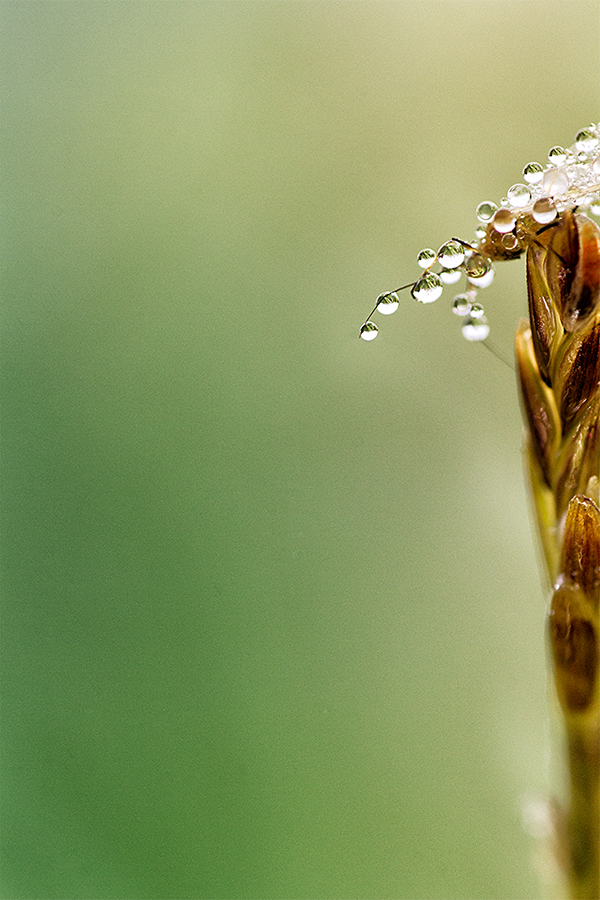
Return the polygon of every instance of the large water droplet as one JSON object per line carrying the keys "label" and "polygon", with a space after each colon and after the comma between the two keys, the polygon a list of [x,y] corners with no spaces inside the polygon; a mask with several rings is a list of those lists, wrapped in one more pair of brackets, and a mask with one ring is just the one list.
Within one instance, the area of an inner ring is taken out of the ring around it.
{"label": "large water droplet", "polygon": [[493,226],[496,231],[502,234],[505,234],[513,231],[516,223],[516,218],[514,212],[507,208],[499,208],[495,214],[493,220]]}
{"label": "large water droplet", "polygon": [[498,208],[498,207],[493,201],[483,201],[478,206],[476,210],[476,215],[479,220],[486,223],[490,222]]}
{"label": "large water droplet", "polygon": [[434,273],[427,273],[420,278],[412,289],[412,296],[418,301],[422,303],[430,303],[435,301],[441,296],[443,289],[443,285],[439,276]]}
{"label": "large water droplet", "polygon": [[508,189],[507,198],[512,207],[519,208],[523,208],[531,201],[531,193],[528,187],[523,184],[515,184]]}
{"label": "large water droplet", "polygon": [[452,308],[455,314],[461,316],[467,315],[471,309],[471,298],[468,294],[465,293],[459,294],[454,297]]}
{"label": "large water droplet", "polygon": [[465,270],[468,277],[473,278],[479,278],[483,276],[492,268],[492,264],[489,258],[479,253],[474,253],[465,261]]}
{"label": "large water droplet", "polygon": [[441,279],[444,284],[453,284],[460,280],[462,274],[460,268],[455,269],[446,269],[442,270],[439,274]]}
{"label": "large water droplet", "polygon": [[550,162],[554,165],[562,165],[565,161],[567,157],[567,153],[563,147],[559,146],[554,146],[548,153],[548,158]]}
{"label": "large water droplet", "polygon": [[468,317],[464,322],[462,326],[462,333],[465,338],[470,341],[483,341],[488,337],[490,329],[485,317],[477,319],[476,318]]}
{"label": "large water droplet", "polygon": [[420,267],[426,269],[430,267],[435,262],[436,258],[436,254],[434,250],[429,248],[425,248],[419,252],[417,258],[417,262]]}
{"label": "large water droplet", "polygon": [[437,253],[438,260],[443,267],[447,269],[454,269],[462,265],[465,255],[464,249],[456,240],[451,240],[444,243]]}
{"label": "large water droplet", "polygon": [[523,170],[523,176],[525,181],[530,184],[535,184],[542,180],[544,168],[537,162],[531,162],[526,165]]}
{"label": "large water droplet", "polygon": [[552,168],[545,172],[542,179],[542,187],[545,192],[551,196],[556,196],[564,193],[567,189],[569,185],[569,178],[565,170],[560,168]]}
{"label": "large water droplet", "polygon": [[583,129],[577,133],[575,139],[576,149],[587,154],[594,150],[600,142],[598,138],[591,129]]}
{"label": "large water droplet", "polygon": [[480,275],[468,276],[467,281],[477,288],[486,288],[493,282],[494,276],[494,269],[490,261],[489,268]]}
{"label": "large water droplet", "polygon": [[381,294],[377,299],[376,308],[381,314],[388,315],[392,314],[398,309],[399,303],[399,297],[395,292]]}
{"label": "large water droplet", "polygon": [[363,340],[368,341],[372,341],[377,337],[378,333],[378,329],[376,325],[371,321],[366,321],[361,327],[360,332],[360,336]]}
{"label": "large water droplet", "polygon": [[470,314],[471,318],[476,319],[482,319],[484,316],[484,309],[482,305],[477,303],[473,303],[471,307]]}
{"label": "large water droplet", "polygon": [[544,197],[537,200],[534,204],[532,210],[532,216],[534,220],[541,224],[547,224],[553,221],[557,215],[556,207],[553,201],[548,197]]}

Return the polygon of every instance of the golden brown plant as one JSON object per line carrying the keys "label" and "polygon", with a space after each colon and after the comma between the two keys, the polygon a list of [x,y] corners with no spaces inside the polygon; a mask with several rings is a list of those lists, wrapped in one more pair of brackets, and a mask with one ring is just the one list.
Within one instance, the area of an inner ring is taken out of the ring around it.
{"label": "golden brown plant", "polygon": [[[494,262],[526,255],[529,318],[517,326],[516,355],[521,400],[527,432],[526,455],[534,507],[551,589],[548,629],[556,691],[563,714],[570,790],[557,822],[558,849],[571,900],[600,900],[600,804],[600,688],[599,684],[600,624],[600,228],[580,210],[600,213],[600,125],[579,131],[572,149],[552,148],[546,168],[531,162],[522,171],[527,184],[512,185],[501,208],[487,201],[478,206],[479,229],[474,244],[452,239],[437,251],[423,250],[418,257],[427,272],[410,287],[414,299],[430,303],[441,295],[444,283],[452,283],[461,270],[467,275],[467,291],[454,298],[453,310],[464,317],[463,334],[470,340],[487,341],[489,326],[474,292],[492,281]],[[396,291],[381,294],[373,311],[388,313],[398,308]],[[361,327],[361,337],[371,341],[379,329],[370,319]]]}
{"label": "golden brown plant", "polygon": [[531,238],[527,250],[527,280],[529,300],[529,321],[520,322],[516,337],[516,353],[524,414],[527,425],[527,456],[535,509],[553,591],[549,615],[549,629],[556,688],[564,716],[570,779],[570,807],[565,814],[563,833],[565,837],[564,858],[572,899],[591,900],[600,897],[599,868],[600,834],[599,782],[600,778],[600,696],[598,688],[600,580],[600,515],[598,489],[600,437],[600,229],[584,215],[566,210],[546,231]]}

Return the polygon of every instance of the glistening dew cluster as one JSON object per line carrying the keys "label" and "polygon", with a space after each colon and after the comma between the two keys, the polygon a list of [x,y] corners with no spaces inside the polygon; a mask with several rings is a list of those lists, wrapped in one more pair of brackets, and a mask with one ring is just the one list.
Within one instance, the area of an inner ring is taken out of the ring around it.
{"label": "glistening dew cluster", "polygon": [[494,276],[493,262],[518,258],[529,245],[567,209],[578,209],[600,216],[600,123],[578,131],[572,146],[568,150],[556,145],[549,152],[546,166],[531,161],[523,169],[523,183],[513,184],[499,205],[489,200],[479,204],[476,211],[478,223],[473,244],[454,238],[443,244],[438,251],[424,249],[417,255],[417,264],[426,270],[417,281],[379,295],[373,310],[360,329],[360,337],[368,342],[378,336],[378,326],[370,319],[376,311],[387,316],[399,308],[399,291],[409,288],[413,298],[422,303],[434,303],[441,295],[445,285],[458,283],[462,275],[466,276],[466,289],[454,297],[452,307],[454,313],[462,318],[462,334],[468,341],[485,341],[490,331],[483,307],[477,300],[477,291],[490,285]]}

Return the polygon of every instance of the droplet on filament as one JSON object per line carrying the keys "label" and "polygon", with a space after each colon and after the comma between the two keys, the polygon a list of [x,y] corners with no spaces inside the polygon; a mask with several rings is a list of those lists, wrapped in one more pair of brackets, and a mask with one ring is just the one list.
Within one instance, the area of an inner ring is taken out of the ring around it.
{"label": "droplet on filament", "polygon": [[439,276],[434,273],[425,273],[417,282],[412,289],[412,296],[418,301],[422,303],[430,303],[435,301],[441,296],[443,289],[443,285]]}
{"label": "droplet on filament", "polygon": [[378,329],[376,325],[371,321],[366,321],[361,327],[360,332],[360,336],[363,340],[368,341],[372,341],[377,337],[378,333]]}
{"label": "droplet on filament", "polygon": [[397,294],[393,292],[381,294],[378,298],[376,305],[377,310],[382,314],[387,315],[393,314],[399,308],[399,298]]}

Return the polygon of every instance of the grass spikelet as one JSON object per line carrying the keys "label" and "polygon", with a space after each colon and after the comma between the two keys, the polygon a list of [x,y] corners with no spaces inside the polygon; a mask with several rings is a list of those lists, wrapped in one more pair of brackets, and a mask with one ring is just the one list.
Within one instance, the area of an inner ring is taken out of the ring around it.
{"label": "grass spikelet", "polygon": [[549,615],[549,628],[556,689],[564,716],[570,781],[570,807],[564,812],[565,856],[572,900],[593,900],[600,896],[599,861],[600,700],[598,682],[600,579],[600,510],[598,503],[600,384],[600,229],[585,216],[566,209],[554,226],[536,238],[527,251],[528,286],[530,319],[519,326],[515,343],[523,406],[528,429],[527,451],[538,525],[554,590]]}
{"label": "grass spikelet", "polygon": [[[571,148],[553,147],[546,166],[529,162],[522,171],[526,184],[514,184],[500,206],[485,200],[475,210],[479,223],[472,243],[453,238],[437,250],[424,249],[416,259],[425,272],[410,288],[414,299],[427,304],[439,299],[445,284],[453,284],[464,274],[467,283],[464,292],[454,296],[452,311],[463,318],[462,331],[466,340],[484,343],[500,359],[503,354],[488,342],[489,326],[477,293],[491,284],[495,263],[526,255],[528,318],[518,325],[515,341],[519,388],[526,429],[526,456],[534,509],[546,564],[550,591],[548,630],[555,686],[564,721],[569,797],[555,818],[558,851],[571,900],[600,900],[600,677],[600,498],[600,228],[583,211],[600,214],[600,124],[579,131]],[[380,295],[371,315],[393,312],[398,306],[398,290]],[[367,342],[377,337],[378,326],[369,317],[359,334]]]}

